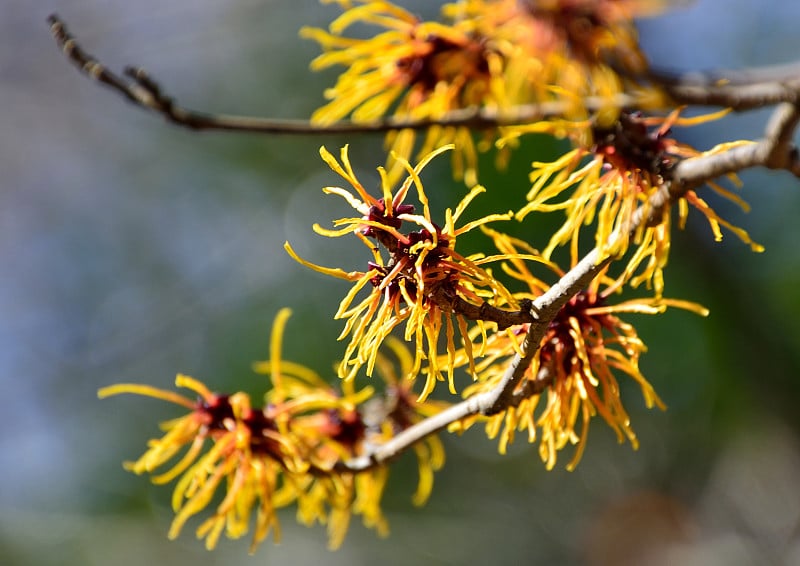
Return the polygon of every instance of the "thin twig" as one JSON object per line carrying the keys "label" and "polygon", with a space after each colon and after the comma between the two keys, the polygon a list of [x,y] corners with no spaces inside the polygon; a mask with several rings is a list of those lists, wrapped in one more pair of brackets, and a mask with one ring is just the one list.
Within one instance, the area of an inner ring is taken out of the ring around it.
{"label": "thin twig", "polygon": [[727,107],[737,111],[743,111],[777,104],[783,102],[796,103],[800,95],[800,61],[789,64],[736,70],[720,70],[701,73],[693,72],[677,74],[662,70],[648,69],[638,80],[649,82],[662,88],[677,104]]}
{"label": "thin twig", "polygon": [[[452,110],[439,118],[418,120],[392,117],[368,122],[338,121],[327,125],[303,120],[289,120],[200,112],[179,105],[141,67],[126,67],[122,74],[114,73],[80,46],[56,14],[47,18],[55,40],[70,62],[88,76],[114,90],[136,106],[161,116],[175,125],[193,130],[232,131],[265,134],[292,134],[296,135],[362,133],[381,133],[404,129],[423,130],[435,126],[465,127],[478,130],[525,124],[544,119],[563,116],[572,101],[553,101],[515,106],[499,110],[477,107]],[[786,66],[781,68],[785,75],[777,76],[774,69],[769,73],[760,73],[756,70],[738,72],[738,81],[717,80],[709,84],[710,79],[702,81],[691,75],[677,78],[664,73],[651,73],[641,78],[661,88],[678,104],[711,105],[743,110],[784,102],[797,103],[800,83],[797,66]],[[583,102],[586,109],[591,112],[612,106],[622,109],[631,109],[641,105],[642,100],[634,95],[622,93],[609,97],[587,97]],[[752,82],[741,82],[749,76]]]}
{"label": "thin twig", "polygon": [[797,148],[792,141],[794,133],[800,121],[800,112],[795,104],[783,103],[776,108],[769,120],[763,138],[755,143],[732,148],[724,153],[697,159],[688,159],[679,163],[672,172],[671,190],[680,190],[685,191],[701,185],[709,180],[749,168],[760,166],[778,170],[786,170],[800,178],[800,167]]}
{"label": "thin twig", "polygon": [[[189,109],[177,104],[143,68],[130,66],[125,68],[122,75],[115,73],[83,49],[67,29],[64,22],[54,14],[47,18],[55,40],[70,62],[89,77],[109,87],[140,108],[160,115],[173,124],[195,130],[212,130],[233,131],[268,134],[295,134],[300,135],[358,133],[381,133],[403,129],[423,130],[434,126],[460,126],[475,129],[483,129],[522,124],[550,117],[563,115],[568,105],[564,102],[555,101],[536,104],[519,105],[502,111],[476,107],[453,110],[441,118],[427,119],[388,118],[381,120],[366,122],[341,121],[329,124],[314,123],[304,120],[278,119],[236,115],[206,113]],[[610,106],[633,107],[637,100],[630,95],[621,94],[611,98],[591,97],[585,102],[589,111]]]}
{"label": "thin twig", "polygon": [[[423,439],[444,429],[453,423],[457,422],[474,415],[483,413],[481,407],[491,406],[494,391],[489,391],[472,396],[402,431],[384,443],[375,446],[365,454],[347,461],[341,461],[333,468],[338,472],[345,472],[356,473],[384,464],[400,455],[407,449]],[[534,395],[542,393],[552,382],[553,374],[543,367],[535,380],[527,382],[521,391],[517,391],[508,401],[505,408],[517,406],[524,400]]]}
{"label": "thin twig", "polygon": [[430,297],[442,311],[456,313],[468,320],[474,321],[495,322],[499,331],[510,327],[533,322],[537,319],[533,309],[533,302],[527,299],[520,302],[519,310],[511,311],[496,307],[486,302],[476,305],[449,291],[442,287],[438,287],[431,293]]}

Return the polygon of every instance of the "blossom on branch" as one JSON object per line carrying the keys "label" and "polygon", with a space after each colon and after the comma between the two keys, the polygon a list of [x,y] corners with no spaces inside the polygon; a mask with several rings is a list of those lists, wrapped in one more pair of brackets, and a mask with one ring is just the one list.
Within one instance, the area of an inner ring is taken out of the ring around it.
{"label": "blossom on branch", "polygon": [[[248,394],[221,395],[212,393],[202,384],[191,378],[179,374],[175,384],[200,394],[200,399],[194,402],[173,392],[135,384],[120,384],[100,389],[100,398],[123,393],[140,394],[174,402],[191,410],[188,415],[164,423],[165,437],[148,442],[149,448],[138,461],[126,463],[125,468],[138,473],[154,473],[188,445],[188,450],[170,469],[152,477],[155,484],[167,483],[180,476],[172,496],[172,506],[176,515],[169,532],[170,539],[177,537],[187,520],[208,506],[218,489],[224,489],[226,495],[211,518],[205,521],[197,530],[198,537],[206,537],[206,548],[213,549],[223,529],[229,538],[238,538],[247,532],[251,514],[255,509],[257,517],[253,539],[254,546],[274,530],[279,537],[276,510],[293,502],[297,496],[295,486],[285,482],[285,470],[301,473],[308,468],[293,437],[264,411],[252,410]],[[206,450],[207,441],[211,441],[211,448]]]}
{"label": "blossom on branch", "polygon": [[663,0],[516,0],[512,2],[508,0],[505,4],[514,4],[519,11],[526,14],[535,21],[535,30],[529,41],[535,42],[540,52],[562,52],[590,67],[605,65],[612,63],[627,71],[640,72],[647,68],[646,58],[639,48],[634,18],[657,15],[670,4]]}
{"label": "blossom on branch", "polygon": [[[175,384],[199,395],[196,401],[167,390],[139,384],[118,384],[100,389],[100,398],[126,393],[142,395],[169,401],[191,411],[162,425],[164,436],[150,441],[147,450],[137,461],[124,464],[132,472],[153,474],[152,481],[160,485],[178,479],[171,498],[175,516],[168,537],[176,538],[187,521],[210,505],[218,493],[223,494],[211,517],[203,521],[196,530],[197,536],[206,539],[206,548],[214,549],[223,530],[230,539],[246,535],[255,514],[251,551],[273,531],[277,542],[280,536],[277,509],[296,504],[298,521],[306,525],[327,524],[330,548],[337,548],[344,539],[352,513],[361,516],[366,526],[385,536],[389,527],[379,505],[388,476],[387,467],[375,465],[353,473],[345,465],[371,447],[387,441],[425,416],[439,411],[443,405],[434,403],[423,405],[413,401],[408,380],[401,385],[392,361],[381,355],[377,361],[378,372],[386,381],[385,399],[375,396],[372,386],[357,391],[352,382],[343,382],[340,392],[309,368],[281,358],[282,340],[290,310],[284,309],[278,314],[273,329],[269,360],[255,364],[256,372],[269,375],[272,387],[266,392],[263,409],[252,407],[250,396],[242,392],[229,395],[212,393],[203,383],[179,374]],[[420,475],[418,487],[412,499],[417,506],[423,504],[430,493],[434,473],[444,465],[444,451],[438,438],[430,437],[415,447]],[[412,356],[400,342],[391,344],[403,372],[407,371]],[[375,412],[376,403],[391,408]],[[166,471],[159,471],[177,459]]]}
{"label": "blossom on branch", "polygon": [[[673,212],[671,206],[662,206],[655,218],[647,218],[654,213],[650,199],[669,182],[671,169],[682,159],[719,154],[737,146],[752,143],[744,141],[721,144],[705,152],[701,152],[668,136],[673,125],[688,126],[723,117],[727,112],[682,119],[677,110],[667,117],[645,117],[637,113],[622,113],[614,124],[608,127],[597,126],[593,128],[593,145],[580,146],[551,163],[534,162],[530,177],[532,187],[527,196],[529,202],[515,215],[521,220],[533,212],[564,211],[565,222],[552,236],[542,255],[548,259],[557,247],[569,244],[573,264],[581,254],[580,241],[581,231],[585,225],[595,223],[594,242],[602,257],[622,257],[632,246],[635,250],[618,281],[619,285],[629,283],[635,287],[642,283],[653,287],[657,298],[663,293],[663,271],[668,259]],[[709,223],[716,241],[722,238],[721,226],[730,230],[755,251],[763,250],[746,232],[723,219],[693,190],[688,190],[677,199],[678,225],[684,227],[691,206],[703,213]],[[708,182],[707,187],[746,210],[750,208],[739,196],[715,182]],[[735,176],[731,176],[733,183],[739,183]]]}
{"label": "blossom on branch", "polygon": [[[498,303],[517,309],[516,301],[508,290],[481,266],[500,257],[464,256],[455,250],[457,238],[472,229],[497,220],[508,220],[512,214],[490,214],[456,228],[456,223],[474,197],[485,190],[480,186],[473,187],[454,210],[446,209],[443,227],[433,221],[420,174],[429,161],[453,146],[444,146],[427,155],[414,167],[398,156],[408,176],[394,193],[385,170],[380,166],[382,197],[371,196],[355,176],[345,146],[338,161],[323,147],[319,153],[332,169],[350,183],[355,192],[339,187],[324,187],[324,192],[343,197],[361,216],[336,220],[332,231],[315,225],[313,230],[322,235],[332,237],[353,235],[369,249],[372,257],[364,271],[349,271],[319,266],[300,258],[287,242],[284,247],[295,260],[316,271],[352,282],[353,286],[341,302],[335,318],[347,320],[339,339],[350,338],[338,370],[340,378],[352,379],[363,365],[370,376],[377,360],[380,346],[396,327],[404,325],[404,340],[413,342],[415,350],[414,362],[407,372],[411,379],[419,373],[424,359],[428,360],[427,379],[420,396],[425,399],[446,372],[450,391],[455,393],[452,358],[455,354],[455,325],[466,340],[467,334],[466,316],[459,310],[459,301],[474,306]],[[423,214],[415,214],[415,206],[405,202],[413,186]],[[440,336],[445,335],[446,356],[441,361],[438,355]],[[404,222],[416,228],[409,232],[402,231]],[[364,289],[367,295],[359,301],[356,296]]]}
{"label": "blossom on branch", "polygon": [[[335,86],[324,91],[330,102],[312,114],[312,122],[329,124],[351,115],[355,122],[372,122],[389,114],[402,118],[435,120],[454,110],[472,107],[496,107],[502,100],[502,61],[499,53],[488,45],[484,38],[474,33],[463,22],[441,23],[421,20],[406,10],[389,2],[365,0],[357,3],[339,2],[347,10],[329,25],[329,31],[316,28],[302,28],[301,35],[317,40],[325,52],[311,63],[311,69],[320,70],[335,65],[348,67],[339,77]],[[428,130],[418,154],[422,156],[445,144],[455,143],[459,149],[453,156],[456,177],[464,176],[468,187],[476,183],[477,156],[472,132],[466,127],[443,127],[434,125]],[[391,131],[387,136],[387,147],[406,160],[411,160],[417,135],[414,130]],[[353,24],[366,24],[384,30],[366,39],[346,37],[342,34]],[[405,172],[399,161],[394,160],[386,165],[391,181],[399,179]]]}
{"label": "blossom on branch", "polygon": [[[548,470],[555,466],[558,452],[570,444],[577,448],[566,469],[572,470],[581,458],[592,418],[599,415],[615,432],[620,442],[629,441],[635,449],[638,442],[623,404],[617,374],[625,375],[639,385],[647,408],[655,406],[664,409],[664,405],[639,369],[639,358],[646,348],[633,327],[616,316],[623,313],[660,313],[670,306],[683,308],[706,316],[707,310],[693,303],[669,299],[636,299],[616,304],[609,302],[610,288],[600,292],[600,284],[614,282],[601,273],[588,288],[572,297],[550,322],[540,343],[529,346],[536,348],[535,356],[516,388],[511,405],[497,414],[487,417],[474,417],[452,425],[449,430],[461,430],[484,420],[489,438],[500,437],[499,449],[503,454],[517,430],[527,432],[529,443],[539,442],[539,453]],[[530,325],[526,324],[489,334],[484,350],[485,356],[475,363],[474,384],[463,391],[465,397],[494,389],[502,379],[513,357],[524,353],[524,341]],[[511,258],[503,266],[505,272],[513,278],[528,284],[530,290],[516,295],[518,300],[537,297],[547,290],[547,285],[530,271],[527,260],[510,253],[515,250],[534,252],[526,243],[486,228],[499,248]],[[466,366],[464,354],[459,351],[458,362]],[[558,268],[550,265],[557,275],[562,274]]]}

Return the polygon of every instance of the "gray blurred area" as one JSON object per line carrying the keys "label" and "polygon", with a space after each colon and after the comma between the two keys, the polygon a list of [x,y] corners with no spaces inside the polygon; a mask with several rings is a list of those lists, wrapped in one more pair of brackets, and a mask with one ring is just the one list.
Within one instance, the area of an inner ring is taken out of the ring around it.
{"label": "gray blurred area", "polygon": [[[270,325],[279,307],[293,307],[284,356],[328,373],[342,346],[334,341],[341,327],[330,319],[346,287],[295,265],[281,249],[286,239],[308,259],[355,270],[364,260],[361,251],[314,235],[309,228],[347,212],[339,201],[321,196],[320,187],[337,181],[317,156],[320,143],[334,150],[347,142],[362,178],[378,180],[373,168],[383,161],[380,138],[291,138],[184,132],[136,109],[73,69],[57,50],[44,19],[56,10],[87,49],[117,70],[128,64],[142,65],[183,105],[209,111],[301,118],[312,112],[335,73],[311,74],[306,67],[318,48],[296,36],[301,24],[324,25],[337,11],[310,0],[139,0],[0,0],[0,397],[0,563],[4,565],[377,564],[800,565],[800,371],[800,222],[800,183],[783,174],[745,173],[743,195],[754,207],[747,216],[709,196],[723,214],[768,248],[757,256],[730,235],[717,245],[697,214],[675,238],[666,293],[711,307],[708,320],[675,311],[654,319],[632,319],[650,348],[642,368],[670,409],[647,412],[633,386],[624,392],[642,448],[619,445],[600,421],[591,426],[588,450],[575,473],[564,472],[568,451],[554,472],[545,472],[536,452],[521,436],[505,458],[479,431],[447,440],[448,461],[424,510],[409,503],[416,479],[413,461],[401,460],[394,469],[385,502],[393,533],[385,541],[355,523],[341,550],[327,552],[324,529],[297,526],[290,510],[282,515],[283,543],[264,542],[254,557],[247,556],[247,541],[225,541],[211,554],[194,538],[192,522],[177,541],[167,541],[170,489],[123,471],[121,462],[139,455],[160,421],[176,416],[176,409],[156,400],[128,397],[97,401],[96,388],[125,380],[171,388],[176,372],[189,373],[218,390],[264,391],[263,380],[250,371],[250,362],[266,358]],[[643,40],[656,65],[675,69],[706,69],[791,61],[799,56],[800,4],[775,0],[702,0],[667,17],[642,23]],[[485,166],[480,178],[491,194],[481,202],[499,212],[520,205],[503,195],[513,185],[520,200],[534,144],[514,156],[509,172],[497,174]],[[748,114],[686,135],[701,149],[723,140],[759,136],[764,114]],[[445,165],[430,167],[428,186],[442,187],[434,197],[440,207],[450,204],[465,191],[449,178]],[[435,14],[432,3],[415,3],[428,16]],[[532,239],[544,242],[545,234],[532,227]]]}

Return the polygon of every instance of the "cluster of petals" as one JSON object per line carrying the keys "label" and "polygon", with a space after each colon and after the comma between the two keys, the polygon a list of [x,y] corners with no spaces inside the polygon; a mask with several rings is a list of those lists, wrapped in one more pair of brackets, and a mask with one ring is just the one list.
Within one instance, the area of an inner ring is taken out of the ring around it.
{"label": "cluster of petals", "polygon": [[[253,527],[251,551],[272,532],[276,541],[280,538],[277,510],[294,504],[299,522],[306,525],[327,524],[330,547],[337,548],[344,539],[352,514],[361,516],[365,525],[385,536],[389,527],[379,504],[389,475],[386,466],[375,466],[355,472],[347,471],[346,461],[362,455],[368,447],[385,441],[441,407],[432,403],[421,408],[409,390],[410,382],[400,382],[393,361],[383,356],[378,360],[378,370],[385,379],[385,399],[375,395],[372,386],[356,391],[351,382],[345,382],[339,392],[308,367],[281,359],[281,344],[289,309],[280,311],[273,329],[270,360],[255,364],[256,372],[269,375],[272,387],[267,391],[263,408],[252,407],[250,396],[242,391],[231,395],[213,393],[202,382],[179,374],[175,384],[198,395],[196,401],[175,392],[140,384],[117,384],[99,390],[100,398],[126,393],[142,395],[169,401],[190,410],[188,414],[163,423],[164,436],[149,441],[147,451],[137,460],[124,465],[136,474],[149,473],[154,483],[165,484],[177,479],[171,500],[175,516],[169,532],[170,539],[178,536],[187,521],[211,505],[217,495],[223,493],[212,514],[196,528],[197,537],[205,539],[207,548],[214,549],[223,531],[229,538],[240,538]],[[417,447],[420,480],[412,502],[421,506],[430,494],[434,472],[444,464],[444,453],[438,438],[431,437]],[[412,357],[400,343],[393,343],[392,350],[404,370]],[[375,403],[381,403],[380,415],[376,417]]]}
{"label": "cluster of petals", "polygon": [[[403,326],[404,340],[413,343],[416,354],[408,375],[411,379],[419,374],[425,359],[427,379],[420,396],[424,400],[433,389],[436,382],[447,378],[451,392],[455,393],[452,361],[456,349],[455,328],[467,339],[467,320],[457,307],[459,300],[474,305],[501,303],[516,309],[515,300],[509,291],[482,266],[502,258],[495,256],[465,256],[456,251],[457,238],[470,230],[494,221],[510,219],[511,214],[490,214],[456,227],[456,224],[473,198],[485,190],[480,186],[473,187],[453,211],[447,208],[443,225],[436,224],[432,218],[427,196],[420,178],[421,171],[429,161],[453,146],[444,146],[427,155],[414,167],[398,156],[407,176],[398,189],[393,192],[386,170],[379,168],[382,192],[380,197],[370,195],[355,175],[345,145],[338,161],[323,147],[320,151],[322,157],[334,171],[346,180],[355,192],[341,187],[324,187],[324,192],[343,197],[361,216],[335,220],[333,230],[314,225],[315,232],[328,237],[354,236],[366,246],[371,257],[365,270],[350,271],[320,266],[300,258],[288,242],[285,247],[294,259],[316,271],[352,282],[353,286],[341,302],[335,317],[347,320],[339,339],[350,338],[338,370],[340,377],[351,380],[364,365],[367,375],[371,375],[382,344],[395,328]],[[415,213],[415,206],[405,202],[413,188],[423,213]],[[442,360],[438,355],[440,338],[444,334],[446,354]],[[412,226],[412,230],[404,230],[404,224]]]}
{"label": "cluster of petals", "polygon": [[[364,1],[353,5],[348,2],[346,11],[330,24],[329,31],[316,28],[303,28],[302,34],[319,42],[324,52],[311,63],[314,71],[339,64],[346,67],[335,86],[326,90],[324,96],[331,101],[312,114],[312,121],[325,125],[350,116],[356,122],[370,122],[391,114],[399,118],[435,120],[454,110],[479,106],[495,107],[501,101],[501,60],[499,55],[462,23],[441,23],[422,20],[403,8],[384,1]],[[469,128],[432,126],[425,136],[418,154],[423,155],[442,145],[455,142],[460,150],[454,154],[454,169],[457,176],[464,176],[468,185],[474,185],[477,153]],[[386,142],[390,149],[409,161],[414,150],[418,135],[413,129],[389,132]],[[371,25],[381,31],[366,39],[346,37],[342,34],[354,23]],[[388,162],[387,167],[389,177],[393,182],[405,173],[399,164]]]}
{"label": "cluster of petals", "polygon": [[[647,350],[633,327],[617,316],[624,313],[658,314],[671,305],[704,315],[708,312],[697,304],[671,299],[638,299],[612,304],[607,290],[599,291],[601,284],[614,282],[602,274],[589,287],[572,297],[549,324],[541,343],[526,346],[536,348],[535,356],[517,385],[510,406],[497,414],[487,417],[476,416],[452,425],[450,430],[460,430],[484,420],[489,438],[499,437],[499,449],[503,454],[517,431],[527,432],[528,442],[538,442],[540,455],[548,470],[555,466],[559,451],[569,446],[575,446],[575,453],[566,468],[574,470],[584,450],[590,423],[595,416],[600,416],[616,434],[620,442],[629,441],[635,449],[639,445],[621,398],[622,389],[616,376],[623,375],[639,385],[646,407],[658,406],[663,409],[664,405],[639,369],[639,357]],[[463,391],[465,397],[495,389],[515,356],[523,356],[529,324],[490,333],[483,348],[484,356],[475,362],[474,383]],[[528,290],[517,295],[518,300],[535,299],[550,287],[530,269],[530,263],[521,252],[536,253],[527,243],[497,232],[486,229],[499,249],[510,258],[502,267],[506,274],[528,285]],[[559,276],[563,274],[553,263],[539,261]],[[466,357],[460,351],[456,362],[466,366]]]}
{"label": "cluster of petals", "polygon": [[[532,187],[527,196],[528,203],[515,214],[520,221],[532,212],[564,212],[564,223],[551,237],[543,252],[544,257],[549,259],[557,247],[569,245],[572,262],[576,262],[581,252],[580,237],[584,226],[593,224],[594,244],[602,257],[622,257],[631,247],[635,250],[617,281],[619,285],[629,283],[634,287],[644,283],[660,297],[663,291],[663,272],[668,260],[673,211],[671,206],[662,207],[657,218],[645,220],[651,213],[651,199],[669,183],[671,170],[683,159],[713,155],[750,142],[745,141],[725,143],[701,152],[670,137],[671,127],[692,125],[721,117],[727,112],[682,119],[678,110],[666,117],[645,117],[636,113],[622,113],[616,122],[608,126],[594,126],[592,145],[581,145],[552,162],[534,162],[530,177]],[[705,216],[716,240],[722,239],[722,227],[728,229],[757,252],[763,250],[747,233],[719,216],[710,205],[693,190],[688,190],[677,199],[678,226],[683,228],[691,206]],[[748,211],[749,207],[737,194],[713,181],[706,185],[721,196]],[[735,177],[731,177],[732,183],[739,183]]]}

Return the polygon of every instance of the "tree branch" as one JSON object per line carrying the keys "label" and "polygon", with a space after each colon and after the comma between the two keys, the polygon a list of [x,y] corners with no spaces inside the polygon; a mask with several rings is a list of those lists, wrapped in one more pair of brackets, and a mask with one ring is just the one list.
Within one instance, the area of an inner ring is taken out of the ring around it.
{"label": "tree branch", "polygon": [[[277,119],[235,115],[205,113],[189,109],[177,104],[143,68],[127,66],[121,75],[115,73],[83,49],[67,29],[64,23],[55,13],[48,17],[52,35],[67,59],[83,73],[120,94],[130,102],[144,110],[160,115],[173,124],[193,130],[210,130],[233,131],[266,134],[293,134],[298,135],[360,133],[381,133],[403,129],[423,130],[434,126],[461,126],[473,129],[484,129],[528,123],[550,117],[563,115],[569,105],[558,101],[521,105],[500,111],[477,107],[471,107],[451,111],[441,118],[419,120],[389,117],[383,120],[368,122],[341,121],[325,125],[310,122],[305,120]],[[613,104],[623,107],[633,107],[637,99],[625,94],[621,94],[611,99],[598,97],[590,98],[585,103],[590,111]]]}
{"label": "tree branch", "polygon": [[720,154],[703,158],[685,160],[679,163],[671,173],[671,191],[684,191],[689,190],[717,177],[757,166],[790,171],[793,175],[800,177],[800,160],[797,147],[792,142],[793,136],[800,120],[800,112],[795,104],[783,103],[776,108],[769,120],[763,138],[752,144],[736,147]]}
{"label": "tree branch", "polygon": [[475,321],[479,320],[496,323],[498,331],[509,327],[534,322],[536,318],[533,308],[533,302],[527,299],[520,302],[520,310],[510,311],[495,307],[485,302],[479,306],[471,303],[459,296],[451,293],[442,287],[438,287],[431,294],[431,299],[445,312],[450,312],[458,314],[469,320]]}
{"label": "tree branch", "polygon": [[[364,455],[345,461],[338,462],[334,469],[338,472],[346,472],[357,473],[386,463],[400,455],[407,449],[428,436],[436,433],[446,428],[451,424],[477,414],[482,414],[481,406],[491,406],[494,390],[468,398],[402,431],[385,443],[375,446]],[[539,372],[537,379],[526,383],[522,390],[514,394],[508,401],[505,408],[517,406],[524,400],[532,396],[543,392],[552,382],[553,374],[543,367]]]}
{"label": "tree branch", "polygon": [[706,73],[689,73],[678,75],[665,71],[651,69],[645,73],[644,78],[654,84],[660,86],[677,104],[727,107],[737,111],[743,111],[761,107],[774,105],[783,102],[796,103],[800,98],[800,61],[786,65],[736,70],[714,71]]}
{"label": "tree branch", "polygon": [[[338,464],[336,470],[358,472],[387,462],[427,436],[443,429],[453,423],[475,415],[489,416],[518,405],[522,400],[541,393],[552,382],[552,375],[543,367],[535,380],[517,388],[538,349],[550,323],[570,298],[587,286],[613,258],[609,257],[601,258],[598,248],[594,248],[545,293],[532,302],[530,315],[533,319],[523,345],[523,356],[515,355],[499,384],[494,389],[468,398],[406,429],[386,443],[375,447],[363,456]],[[800,177],[800,160],[792,139],[800,120],[800,112],[794,104],[782,104],[776,108],[767,125],[763,139],[753,144],[732,148],[724,153],[697,157],[683,160],[672,170],[670,179],[652,194],[647,204],[639,207],[633,215],[629,231],[633,234],[642,223],[657,223],[662,219],[664,210],[687,192],[723,175],[758,166],[786,170]],[[616,232],[609,237],[610,243],[621,235]]]}
{"label": "tree branch", "polygon": [[[160,116],[175,125],[197,131],[205,130],[230,131],[264,134],[292,134],[296,135],[362,133],[382,133],[404,129],[423,130],[434,126],[465,127],[478,130],[525,124],[544,119],[563,116],[573,101],[553,101],[516,106],[499,110],[476,107],[453,110],[439,118],[418,120],[389,117],[382,120],[366,122],[341,121],[330,124],[320,124],[302,120],[286,120],[247,116],[209,113],[192,110],[177,104],[145,70],[139,67],[126,67],[121,74],[114,73],[80,46],[57,15],[52,13],[48,18],[52,35],[70,62],[86,75],[110,88],[140,108]],[[675,76],[665,72],[651,72],[640,78],[664,90],[678,104],[722,106],[742,110],[785,102],[796,103],[800,97],[800,64],[777,67],[731,72],[736,80],[726,80],[712,73],[699,78],[695,75]],[[610,97],[586,97],[584,107],[590,112],[614,106],[623,110],[641,106],[642,98],[631,94],[621,93]]]}

